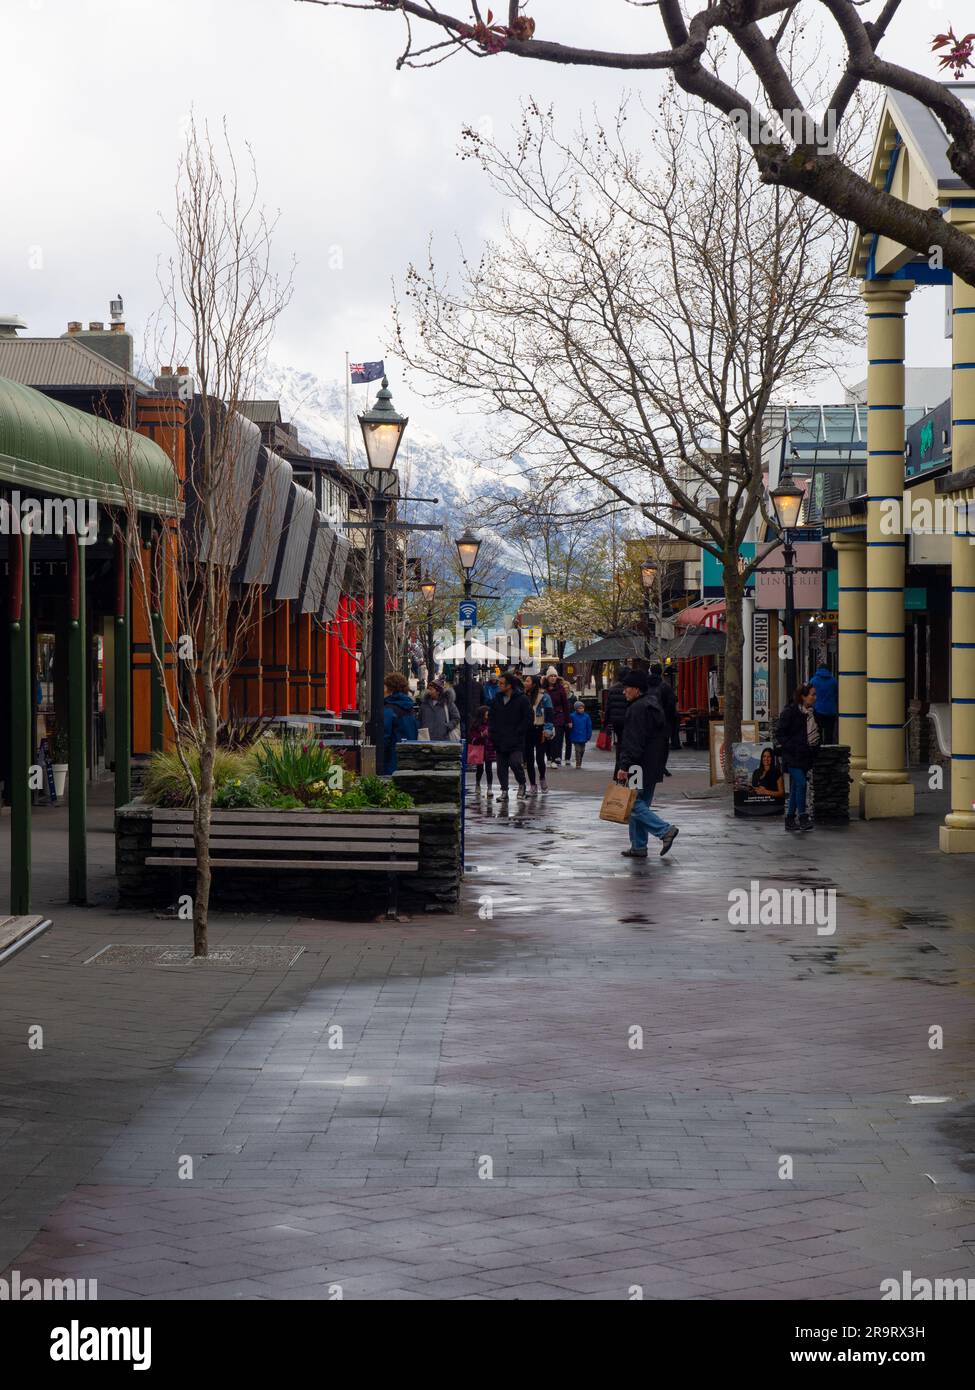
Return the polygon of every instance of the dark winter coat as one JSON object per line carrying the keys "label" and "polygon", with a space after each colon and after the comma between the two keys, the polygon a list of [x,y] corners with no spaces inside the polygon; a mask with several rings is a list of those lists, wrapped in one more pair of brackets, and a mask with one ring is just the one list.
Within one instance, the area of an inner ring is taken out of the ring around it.
{"label": "dark winter coat", "polygon": [[611,726],[617,735],[622,732],[628,710],[628,706],[622,684],[618,681],[610,685],[607,691],[604,714],[604,724]]}
{"label": "dark winter coat", "polygon": [[629,703],[623,729],[618,766],[627,771],[639,765],[642,773],[642,788],[649,790],[663,779],[669,745],[669,733],[663,709],[655,692],[649,691]]}
{"label": "dark winter coat", "polygon": [[783,765],[786,769],[793,767],[807,771],[812,767],[816,759],[817,750],[815,745],[811,746],[808,741],[807,711],[793,700],[781,713],[776,728],[776,742],[781,751]]}
{"label": "dark winter coat", "polygon": [[570,723],[571,711],[568,693],[561,679],[555,681],[553,685],[546,684],[543,688],[550,698],[553,709],[553,716],[552,721],[556,729],[564,727]]}
{"label": "dark winter coat", "polygon": [[492,742],[498,753],[507,755],[524,748],[527,735],[533,723],[533,711],[529,700],[523,692],[518,691],[511,694],[507,700],[500,693],[489,706],[489,730]]}
{"label": "dark winter coat", "polygon": [[401,741],[413,741],[417,740],[418,728],[414,702],[406,692],[397,692],[384,698],[384,747],[383,772],[388,775],[397,770],[396,744]]}
{"label": "dark winter coat", "polygon": [[649,689],[655,691],[662,707],[669,728],[672,732],[678,724],[678,716],[676,696],[670,682],[661,675],[651,674],[648,679]]}
{"label": "dark winter coat", "polygon": [[452,692],[446,691],[435,701],[425,693],[420,702],[420,727],[429,730],[431,741],[446,741],[451,730],[460,728],[460,715]]}

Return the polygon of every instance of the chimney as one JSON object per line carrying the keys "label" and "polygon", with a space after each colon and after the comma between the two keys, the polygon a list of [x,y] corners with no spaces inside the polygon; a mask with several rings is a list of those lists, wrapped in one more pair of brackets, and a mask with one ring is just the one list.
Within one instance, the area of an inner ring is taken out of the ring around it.
{"label": "chimney", "polygon": [[104,331],[104,323],[101,321],[90,321],[88,327],[88,332],[100,332]]}
{"label": "chimney", "polygon": [[125,332],[125,325],[124,321],[111,322],[110,329],[111,332],[117,334]]}
{"label": "chimney", "polygon": [[82,332],[82,325],[81,321],[69,321],[67,327],[67,334],[72,335]]}

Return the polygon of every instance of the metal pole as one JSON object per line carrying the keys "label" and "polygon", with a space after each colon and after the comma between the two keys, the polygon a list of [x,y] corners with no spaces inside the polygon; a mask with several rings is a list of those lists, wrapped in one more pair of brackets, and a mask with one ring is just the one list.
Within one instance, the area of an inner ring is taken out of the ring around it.
{"label": "metal pole", "polygon": [[87,755],[86,742],[88,703],[86,590],[85,556],[76,535],[69,535],[68,541],[69,577],[68,688],[69,773],[68,778],[69,828],[68,862],[69,900],[77,905],[87,902]]}
{"label": "metal pole", "polygon": [[114,710],[115,714],[115,806],[121,806],[131,801],[131,647],[129,621],[130,607],[130,582],[127,545],[124,537],[116,537],[116,563],[115,670]]}
{"label": "metal pole", "polygon": [[[471,671],[470,648],[472,627],[468,623],[464,630],[464,671],[462,721],[462,735],[466,739],[470,720],[471,698]],[[465,600],[470,600],[472,591],[472,582],[471,575],[468,570],[465,574],[464,588]]]}
{"label": "metal pole", "polygon": [[34,705],[31,659],[30,568],[30,532],[10,537],[10,716],[11,746],[9,798],[11,810],[10,833],[10,909],[12,916],[29,913],[31,902],[31,804],[30,771],[33,747]]}
{"label": "metal pole", "polygon": [[785,628],[789,641],[786,668],[787,689],[784,704],[790,702],[797,685],[796,674],[796,651],[794,588],[794,564],[795,552],[786,531],[784,538],[783,554],[786,589]]}
{"label": "metal pole", "polygon": [[427,620],[427,676],[428,684],[434,677],[434,638],[433,613],[432,606],[428,609]]}
{"label": "metal pole", "polygon": [[373,578],[372,591],[373,615],[371,652],[370,711],[370,733],[376,752],[376,769],[378,774],[383,768],[384,717],[383,698],[383,683],[385,663],[385,604],[386,548],[388,501],[382,494],[374,492],[372,500],[373,540]]}

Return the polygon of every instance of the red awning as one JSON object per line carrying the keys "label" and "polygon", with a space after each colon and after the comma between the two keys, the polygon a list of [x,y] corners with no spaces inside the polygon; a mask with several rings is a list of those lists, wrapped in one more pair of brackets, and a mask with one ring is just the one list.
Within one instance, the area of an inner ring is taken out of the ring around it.
{"label": "red awning", "polygon": [[725,599],[712,599],[698,601],[679,611],[674,616],[675,625],[679,628],[697,626],[723,629],[725,622]]}

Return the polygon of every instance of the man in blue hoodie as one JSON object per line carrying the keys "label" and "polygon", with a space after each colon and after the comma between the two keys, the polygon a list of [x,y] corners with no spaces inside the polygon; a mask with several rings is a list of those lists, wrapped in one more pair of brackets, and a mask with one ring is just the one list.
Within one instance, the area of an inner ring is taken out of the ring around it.
{"label": "man in blue hoodie", "polygon": [[415,705],[409,693],[408,679],[401,673],[393,671],[384,676],[384,740],[382,774],[389,775],[397,770],[396,744],[401,741],[414,741],[419,737]]}
{"label": "man in blue hoodie", "polygon": [[838,682],[822,660],[809,683],[816,689],[815,717],[820,733],[820,744],[831,744],[835,742],[838,707]]}

